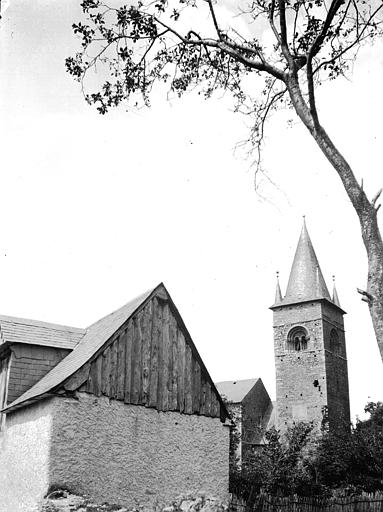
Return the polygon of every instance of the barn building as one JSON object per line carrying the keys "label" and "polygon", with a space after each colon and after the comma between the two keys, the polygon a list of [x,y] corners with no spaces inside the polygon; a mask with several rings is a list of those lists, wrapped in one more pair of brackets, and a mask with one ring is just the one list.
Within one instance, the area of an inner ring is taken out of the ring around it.
{"label": "barn building", "polygon": [[0,397],[4,406],[0,443],[0,512],[29,511],[53,487],[63,487],[88,495],[97,501],[121,504],[131,507],[151,506],[169,503],[179,495],[204,493],[226,500],[228,490],[229,414],[165,286],[161,284],[86,328],[80,329],[0,316],[2,337],[0,347]]}

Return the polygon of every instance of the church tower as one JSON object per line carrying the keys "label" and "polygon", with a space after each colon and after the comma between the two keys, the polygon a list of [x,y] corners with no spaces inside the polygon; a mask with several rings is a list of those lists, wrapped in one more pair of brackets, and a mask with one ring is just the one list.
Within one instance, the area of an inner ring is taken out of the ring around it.
{"label": "church tower", "polygon": [[292,267],[285,296],[283,298],[278,281],[275,302],[271,308],[273,313],[275,364],[276,368],[276,414],[277,428],[282,430],[288,425],[298,421],[314,421],[319,427],[325,414],[327,415],[330,429],[338,425],[348,424],[350,420],[348,378],[343,314],[345,314],[340,305],[335,285],[331,299],[304,221]]}

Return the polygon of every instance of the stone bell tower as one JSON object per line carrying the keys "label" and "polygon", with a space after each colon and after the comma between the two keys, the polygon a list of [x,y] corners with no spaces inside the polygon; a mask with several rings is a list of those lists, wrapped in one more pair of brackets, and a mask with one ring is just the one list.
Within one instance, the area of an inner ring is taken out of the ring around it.
{"label": "stone bell tower", "polygon": [[276,372],[276,414],[277,428],[282,430],[288,425],[298,421],[313,421],[319,426],[325,414],[328,418],[329,428],[349,424],[350,420],[348,377],[343,314],[345,314],[340,305],[335,285],[331,299],[304,221],[292,267],[285,296],[283,298],[278,281],[275,302],[273,306],[274,345]]}

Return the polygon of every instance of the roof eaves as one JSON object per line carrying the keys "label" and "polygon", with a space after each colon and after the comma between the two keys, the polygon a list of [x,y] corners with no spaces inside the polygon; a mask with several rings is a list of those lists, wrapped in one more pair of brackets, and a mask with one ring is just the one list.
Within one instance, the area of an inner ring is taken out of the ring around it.
{"label": "roof eaves", "polygon": [[53,393],[44,393],[42,394],[37,396],[29,399],[21,403],[14,405],[11,409],[10,407],[12,404],[0,410],[0,413],[4,412],[8,413],[10,412],[14,412],[17,410],[33,404],[42,400],[49,397],[58,396]]}
{"label": "roof eaves", "polygon": [[8,341],[6,340],[0,344],[0,357],[1,359],[4,353],[8,353],[10,351],[11,343]]}
{"label": "roof eaves", "polygon": [[[22,340],[14,339],[11,341],[8,340],[6,341],[12,345],[18,344],[16,345],[26,345],[31,346],[29,345],[44,347],[52,348],[63,349],[71,351],[77,346],[79,342],[75,343],[76,342],[70,342],[60,341],[60,343],[53,342],[45,343],[33,340]],[[80,340],[78,341],[81,341],[81,337]]]}
{"label": "roof eaves", "polygon": [[281,303],[274,304],[268,308],[272,310],[282,308],[285,306],[289,306],[306,303],[313,302],[319,302],[324,301],[326,302],[337,309],[343,314],[347,314],[342,308],[327,298],[325,297],[314,297],[310,298],[306,298],[303,300],[299,300],[285,301],[285,300]]}

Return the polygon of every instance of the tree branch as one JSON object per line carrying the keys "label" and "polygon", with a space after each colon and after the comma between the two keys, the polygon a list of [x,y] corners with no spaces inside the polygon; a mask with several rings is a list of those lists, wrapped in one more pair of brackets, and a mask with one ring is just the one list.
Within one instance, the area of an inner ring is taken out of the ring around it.
{"label": "tree branch", "polygon": [[[374,196],[371,201],[372,206],[375,207],[376,203],[380,196],[383,190],[382,188],[378,190],[378,191]],[[377,205],[379,206],[375,209],[378,210],[380,206],[381,205]]]}
{"label": "tree branch", "polygon": [[281,39],[280,35],[277,30],[274,22],[275,2],[275,0],[272,0],[270,6],[268,17],[269,21],[269,23],[276,38],[279,45],[281,45]]}
{"label": "tree branch", "polygon": [[264,139],[265,125],[267,117],[274,105],[278,100],[282,98],[287,91],[287,88],[284,89],[274,94],[270,100],[271,92],[275,83],[275,79],[269,90],[265,104],[266,106],[264,113],[261,117],[260,126],[260,133],[259,137],[257,141],[257,168],[259,169],[261,166],[261,146]]}
{"label": "tree branch", "polygon": [[204,0],[208,2],[210,12],[213,20],[214,25],[217,35],[220,40],[222,40],[222,33],[219,27],[214,9],[213,7],[212,0]]}
{"label": "tree branch", "polygon": [[317,66],[313,73],[315,75],[323,66],[331,64],[337,60],[351,49],[363,39],[363,35],[367,28],[369,27],[372,20],[383,7],[383,4],[380,4],[370,16],[368,20],[366,21],[364,26],[361,32],[357,36],[355,40],[349,45],[338,53],[332,58],[322,62]]}
{"label": "tree branch", "polygon": [[290,68],[291,72],[296,73],[296,66],[289,49],[287,35],[286,17],[285,6],[285,0],[278,0],[279,10],[280,22],[281,36],[280,41],[281,39],[281,46],[282,52]]}
{"label": "tree branch", "polygon": [[266,64],[266,61],[260,48],[253,48],[247,45],[240,44],[229,39],[228,39],[224,41],[226,42],[225,43],[235,50],[243,51],[252,53],[256,55],[261,59],[262,63]]}
{"label": "tree branch", "polygon": [[286,48],[288,44],[287,41],[287,30],[286,23],[285,4],[285,0],[278,0],[279,10],[280,21],[281,37],[281,46]]}
{"label": "tree branch", "polygon": [[307,58],[309,60],[313,58],[320,50],[330,27],[333,20],[337,12],[341,6],[344,2],[344,0],[333,0],[331,4],[321,31],[315,39],[308,53]]}
{"label": "tree branch", "polygon": [[314,124],[317,129],[319,125],[318,115],[316,105],[315,97],[314,78],[312,66],[312,60],[311,58],[307,60],[306,70],[306,74],[308,83],[308,87],[309,105]]}
{"label": "tree branch", "polygon": [[188,34],[197,36],[197,39],[192,39],[189,37],[184,37],[174,29],[155,17],[153,18],[156,22],[166,28],[177,37],[186,45],[191,45],[198,46],[202,45],[206,47],[218,48],[234,58],[236,60],[252,69],[267,73],[282,81],[285,79],[284,73],[270,64],[260,61],[250,59],[240,53],[241,47],[235,43],[224,41],[219,41],[209,38],[202,38],[192,30]]}
{"label": "tree branch", "polygon": [[362,299],[360,300],[367,302],[367,303],[371,303],[374,299],[374,297],[366,291],[361,289],[357,288],[357,292],[362,295]]}

